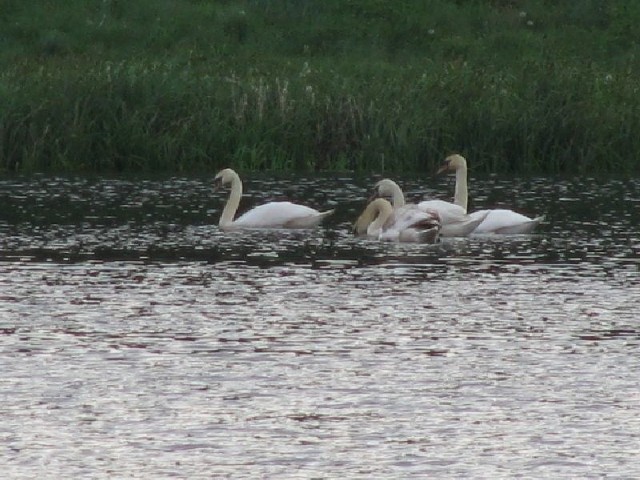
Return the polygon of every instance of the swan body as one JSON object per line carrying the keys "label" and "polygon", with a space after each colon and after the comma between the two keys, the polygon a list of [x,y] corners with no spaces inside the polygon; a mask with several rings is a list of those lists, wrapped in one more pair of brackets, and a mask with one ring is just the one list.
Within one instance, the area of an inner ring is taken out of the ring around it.
{"label": "swan body", "polygon": [[427,200],[419,202],[417,206],[422,209],[429,209],[437,211],[442,220],[445,224],[466,221],[466,211],[461,207],[450,202],[443,201],[443,200],[434,199],[432,200]]}
{"label": "swan body", "polygon": [[390,179],[384,179],[377,182],[375,188],[378,195],[391,197],[393,208],[397,210],[407,206],[411,206],[426,212],[436,212],[440,220],[441,224],[439,235],[443,237],[450,237],[465,236],[471,233],[485,219],[482,215],[475,217],[471,217],[466,213],[466,209],[453,203],[440,200],[429,200],[423,201],[415,205],[406,205],[403,192],[397,183]]}
{"label": "swan body", "polygon": [[531,233],[543,219],[545,217],[540,216],[533,219],[508,209],[493,209],[489,210],[479,210],[470,214],[471,217],[478,215],[486,214],[484,219],[473,232],[475,234],[526,234]]}
{"label": "swan body", "polygon": [[245,213],[234,221],[234,217],[237,211],[242,194],[242,183],[238,175],[234,170],[227,168],[219,172],[215,177],[215,181],[220,181],[222,185],[231,184],[231,192],[226,203],[219,221],[220,229],[306,229],[318,226],[324,218],[332,214],[333,210],[321,212],[309,207],[285,201],[281,202],[272,202],[261,205]]}
{"label": "swan body", "polygon": [[[483,217],[483,221],[473,230],[473,234],[527,234],[532,232],[540,223],[544,218],[544,216],[531,218],[508,209],[492,209],[488,210],[481,210],[471,213],[470,217],[477,218]],[[456,175],[456,185],[455,190],[454,203],[466,211],[468,202],[467,171],[467,166],[466,159],[458,154],[454,154],[447,157],[444,163],[437,172],[454,171]]]}
{"label": "swan body", "polygon": [[387,241],[427,243],[433,243],[437,240],[440,227],[440,223],[436,213],[421,210],[414,207],[404,207],[396,211],[387,199],[377,198],[368,204],[365,210],[356,221],[354,228],[356,234]]}

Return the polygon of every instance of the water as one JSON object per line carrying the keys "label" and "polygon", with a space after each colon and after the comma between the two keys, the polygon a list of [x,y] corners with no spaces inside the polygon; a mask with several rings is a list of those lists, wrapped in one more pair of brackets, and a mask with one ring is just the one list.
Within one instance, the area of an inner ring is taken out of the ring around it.
{"label": "water", "polygon": [[[495,177],[472,180],[471,191],[475,207],[506,205],[548,218],[535,236],[456,239],[433,245],[399,245],[352,238],[349,226],[362,208],[374,178],[328,177],[313,178],[265,177],[246,182],[244,203],[284,198],[338,211],[325,227],[311,232],[220,232],[215,225],[226,193],[211,193],[210,178],[138,179],[134,180],[42,177],[0,179],[0,414],[0,458],[6,478],[363,478],[640,478],[640,321],[636,310],[640,300],[639,254],[640,180],[536,178],[513,182]],[[448,179],[399,179],[410,198],[453,191]]]}

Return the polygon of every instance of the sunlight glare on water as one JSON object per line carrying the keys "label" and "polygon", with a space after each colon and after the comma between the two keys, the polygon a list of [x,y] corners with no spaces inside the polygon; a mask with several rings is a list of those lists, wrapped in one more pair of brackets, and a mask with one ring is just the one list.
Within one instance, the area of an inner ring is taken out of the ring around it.
{"label": "sunlight glare on water", "polygon": [[[216,225],[226,192],[212,193],[210,178],[146,179],[133,180],[46,177],[0,180],[0,331],[3,374],[1,395],[3,462],[6,478],[504,478],[635,478],[640,476],[640,367],[636,359],[640,338],[637,306],[640,301],[639,262],[640,181],[536,178],[511,182],[493,176],[471,183],[472,209],[506,205],[530,215],[545,214],[547,219],[534,236],[446,239],[436,245],[392,244],[354,238],[349,230],[376,179],[328,176],[315,178],[260,178],[245,182],[245,206],[282,198],[338,211],[321,229],[303,232],[221,232]],[[426,188],[424,182],[400,179],[410,200],[453,190],[447,179]]]}

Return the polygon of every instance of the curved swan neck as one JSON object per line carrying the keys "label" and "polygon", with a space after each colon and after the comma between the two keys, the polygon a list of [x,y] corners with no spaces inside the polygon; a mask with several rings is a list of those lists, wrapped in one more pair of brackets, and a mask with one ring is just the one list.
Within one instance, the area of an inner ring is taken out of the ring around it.
{"label": "curved swan neck", "polygon": [[467,210],[468,200],[467,172],[466,161],[464,162],[456,168],[456,178],[454,198],[454,203]]}
{"label": "curved swan neck", "polygon": [[402,191],[398,185],[396,185],[397,189],[394,189],[394,190],[392,198],[392,203],[394,208],[400,208],[404,206],[405,206],[405,200],[404,195]]}
{"label": "curved swan neck", "polygon": [[390,196],[393,208],[395,209],[403,207],[405,204],[405,200],[403,192],[399,185],[394,181],[390,179],[382,179],[378,184],[378,189],[379,193],[383,196]]}
{"label": "curved swan neck", "polygon": [[238,175],[234,173],[231,183],[231,191],[218,223],[220,227],[227,227],[231,225],[239,205],[243,190],[242,183]]}
{"label": "curved swan neck", "polygon": [[393,207],[389,202],[383,199],[377,199],[370,203],[368,209],[370,208],[375,218],[370,224],[367,230],[369,235],[379,235],[382,231],[386,223],[393,212]]}

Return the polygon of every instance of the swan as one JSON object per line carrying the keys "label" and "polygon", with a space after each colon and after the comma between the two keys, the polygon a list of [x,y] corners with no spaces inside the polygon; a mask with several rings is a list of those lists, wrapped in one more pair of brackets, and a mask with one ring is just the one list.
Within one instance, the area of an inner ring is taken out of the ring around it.
{"label": "swan", "polygon": [[[472,213],[468,215],[473,218],[478,218],[483,217],[484,219],[473,232],[475,234],[487,234],[491,233],[500,234],[527,234],[532,232],[545,217],[541,216],[531,218],[509,209],[484,209]],[[458,154],[454,154],[447,157],[438,172],[454,171],[456,176],[456,181],[454,197],[454,203],[462,208],[466,211],[468,202],[467,171],[467,166],[466,159],[462,156]]]}
{"label": "swan", "polygon": [[366,208],[356,221],[354,225],[354,234],[363,235],[381,240],[407,242],[433,243],[437,240],[440,223],[436,213],[423,211],[417,208],[404,208],[400,211],[394,211],[393,207],[387,199],[377,198],[368,204]]}
{"label": "swan", "polygon": [[440,200],[429,200],[423,201],[417,204],[406,205],[403,192],[399,185],[391,179],[386,178],[376,182],[374,196],[391,197],[391,202],[395,211],[407,207],[414,207],[427,212],[436,212],[441,222],[440,236],[445,237],[452,237],[465,236],[471,233],[484,220],[484,216],[480,215],[472,217],[466,214],[466,210],[458,205]]}
{"label": "swan", "polygon": [[309,207],[285,201],[281,202],[271,202],[256,207],[234,220],[235,215],[239,205],[242,194],[242,183],[237,173],[229,167],[217,173],[213,182],[220,182],[221,187],[231,183],[231,191],[219,221],[219,227],[226,230],[247,228],[266,229],[272,228],[285,229],[299,229],[312,228],[318,226],[324,218],[332,214],[334,210],[321,212]]}

